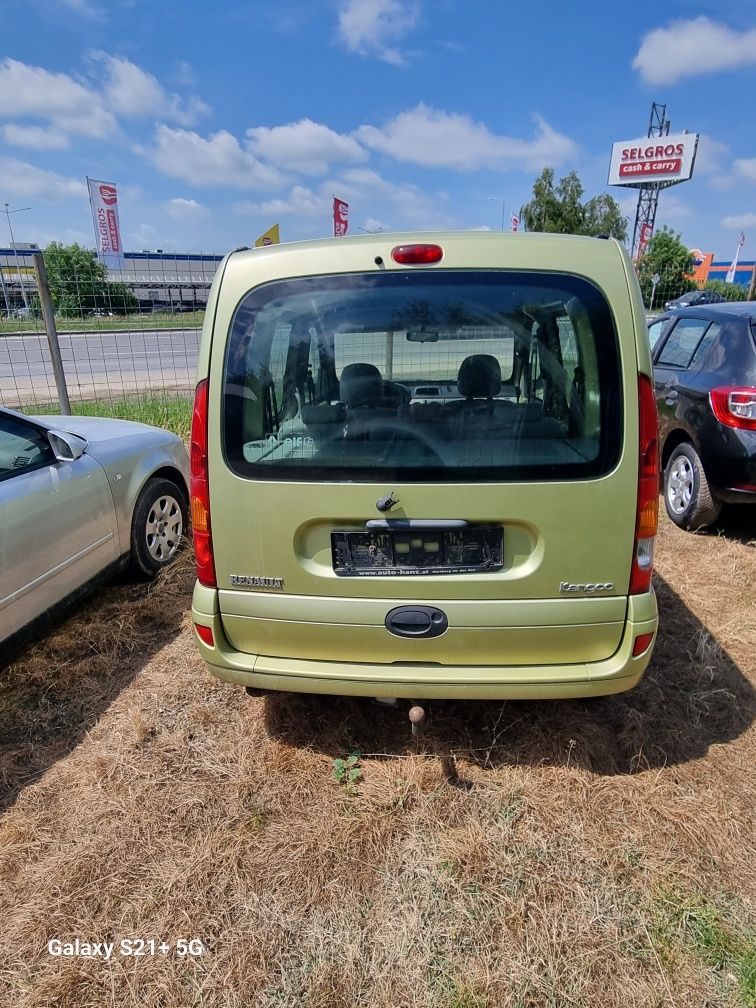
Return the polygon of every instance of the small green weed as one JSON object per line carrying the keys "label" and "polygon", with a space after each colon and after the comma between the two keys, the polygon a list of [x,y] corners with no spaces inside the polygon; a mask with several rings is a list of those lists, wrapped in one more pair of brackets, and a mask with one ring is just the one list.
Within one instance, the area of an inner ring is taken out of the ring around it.
{"label": "small green weed", "polygon": [[334,778],[338,783],[343,785],[349,794],[357,794],[357,789],[356,785],[362,776],[362,770],[359,765],[359,753],[353,753],[346,757],[334,759],[332,772]]}
{"label": "small green weed", "polygon": [[466,987],[456,988],[450,992],[450,996],[445,1008],[489,1008],[490,1002],[486,999],[484,999],[472,990]]}
{"label": "small green weed", "polygon": [[756,1008],[756,931],[736,917],[738,908],[723,900],[711,901],[703,897],[688,897],[672,894],[661,904],[656,923],[655,943],[668,961],[673,949],[689,949],[721,975],[722,979],[737,984],[740,1005]]}

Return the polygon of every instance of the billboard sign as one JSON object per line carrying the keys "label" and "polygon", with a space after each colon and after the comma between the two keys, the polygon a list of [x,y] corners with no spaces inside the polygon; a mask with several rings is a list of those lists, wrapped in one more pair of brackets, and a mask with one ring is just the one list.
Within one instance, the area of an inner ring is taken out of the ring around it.
{"label": "billboard sign", "polygon": [[97,255],[102,262],[111,267],[117,267],[121,264],[122,248],[118,210],[117,187],[113,184],[87,178],[96,242]]}
{"label": "billboard sign", "polygon": [[638,187],[655,183],[671,184],[686,181],[692,177],[699,134],[683,133],[657,137],[646,137],[613,143],[608,181],[609,185]]}

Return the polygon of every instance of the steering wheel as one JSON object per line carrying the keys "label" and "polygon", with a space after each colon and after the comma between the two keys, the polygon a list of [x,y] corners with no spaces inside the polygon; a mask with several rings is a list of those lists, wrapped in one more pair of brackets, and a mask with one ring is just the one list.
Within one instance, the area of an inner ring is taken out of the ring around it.
{"label": "steering wheel", "polygon": [[372,419],[365,429],[369,440],[373,443],[384,441],[394,449],[403,443],[412,443],[421,446],[424,460],[432,460],[436,465],[446,467],[446,462],[439,452],[438,447],[425,431],[407,426],[399,421],[395,421],[389,418]]}

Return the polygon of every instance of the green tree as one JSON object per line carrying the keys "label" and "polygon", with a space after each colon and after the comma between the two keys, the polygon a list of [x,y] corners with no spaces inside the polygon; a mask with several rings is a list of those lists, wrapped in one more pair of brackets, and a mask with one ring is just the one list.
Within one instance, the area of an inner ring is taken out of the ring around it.
{"label": "green tree", "polygon": [[607,194],[596,196],[583,205],[584,188],[578,175],[574,170],[555,184],[554,168],[546,166],[533,185],[533,198],[521,208],[520,214],[528,231],[593,235],[606,234],[625,242],[627,236],[627,220],[621,213],[619,206],[613,198]]}
{"label": "green tree", "polygon": [[705,289],[713,291],[721,295],[727,301],[743,301],[748,299],[748,286],[734,283],[728,284],[721,280],[710,280],[705,285]]}
{"label": "green tree", "polygon": [[608,234],[622,242],[626,241],[628,224],[627,220],[622,214],[618,204],[609,194],[602,194],[592,198],[583,206],[583,234],[594,236],[601,234]]}
{"label": "green tree", "polygon": [[137,306],[137,299],[124,284],[108,282],[106,265],[99,262],[94,252],[77,244],[67,246],[53,241],[45,251],[45,263],[53,306],[56,312],[65,317],[75,317],[89,314],[97,310],[125,313]]}
{"label": "green tree", "polygon": [[119,282],[109,282],[107,294],[107,309],[114,312],[117,315],[125,315],[137,310],[139,306],[139,301],[131,289],[126,284]]}
{"label": "green tree", "polygon": [[694,269],[693,256],[678,234],[665,226],[652,237],[644,254],[637,260],[637,271],[645,304],[651,308],[650,302],[654,276],[659,276],[655,301],[675,298],[697,287],[690,277]]}

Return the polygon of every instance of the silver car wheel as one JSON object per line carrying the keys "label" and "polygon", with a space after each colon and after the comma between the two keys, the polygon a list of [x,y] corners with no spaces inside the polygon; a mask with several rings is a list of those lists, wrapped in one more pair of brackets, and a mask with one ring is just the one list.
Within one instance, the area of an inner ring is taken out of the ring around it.
{"label": "silver car wheel", "polygon": [[149,554],[156,561],[163,564],[175,554],[179,548],[183,532],[183,523],[182,510],[178,501],[170,495],[162,495],[153,504],[147,516],[146,527],[146,541]]}
{"label": "silver car wheel", "polygon": [[667,481],[667,498],[670,509],[675,513],[681,515],[687,510],[690,505],[694,487],[694,473],[689,459],[683,455],[679,455],[674,459],[670,469]]}

